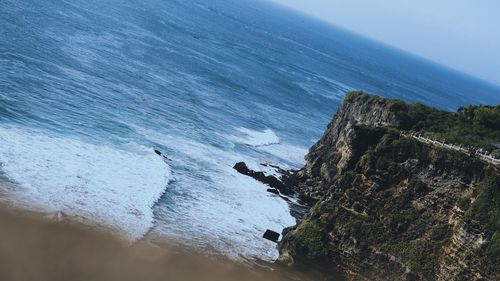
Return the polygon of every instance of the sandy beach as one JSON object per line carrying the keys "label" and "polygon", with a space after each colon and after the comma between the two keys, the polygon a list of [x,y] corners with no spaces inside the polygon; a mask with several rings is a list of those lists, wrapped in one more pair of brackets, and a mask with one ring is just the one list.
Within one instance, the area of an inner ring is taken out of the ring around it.
{"label": "sandy beach", "polygon": [[128,246],[116,237],[93,229],[66,221],[56,222],[38,214],[30,213],[3,206],[0,210],[0,281],[33,281],[104,280],[108,281],[147,280],[277,280],[308,280],[304,277],[284,269],[261,266],[252,268],[218,258],[209,258],[197,253],[166,244],[160,247],[143,242]]}

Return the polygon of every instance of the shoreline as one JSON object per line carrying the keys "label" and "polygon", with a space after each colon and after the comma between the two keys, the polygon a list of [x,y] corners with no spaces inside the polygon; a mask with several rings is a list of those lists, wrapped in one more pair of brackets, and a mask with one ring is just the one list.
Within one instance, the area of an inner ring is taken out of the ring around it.
{"label": "shoreline", "polygon": [[127,244],[116,235],[102,229],[89,226],[68,217],[58,222],[46,214],[17,207],[0,202],[0,268],[0,280],[9,281],[38,280],[42,281],[85,280],[121,281],[150,280],[254,280],[258,279],[277,281],[293,279],[296,280],[312,280],[304,274],[293,271],[280,265],[258,260],[251,266],[219,256],[210,256],[167,240],[157,241],[140,240],[132,244]]}
{"label": "shoreline", "polygon": [[207,259],[216,260],[222,260],[241,265],[248,268],[258,265],[264,264],[270,267],[274,265],[277,260],[273,261],[266,260],[255,256],[232,258],[226,255],[222,252],[208,246],[212,251],[194,246],[190,245],[187,241],[179,240],[162,235],[150,235],[154,226],[145,233],[139,238],[135,240],[130,239],[128,233],[122,230],[114,228],[108,225],[98,223],[88,218],[80,216],[73,216],[61,211],[47,211],[28,204],[18,204],[14,201],[9,200],[8,195],[4,194],[0,194],[0,216],[7,214],[21,219],[34,220],[44,224],[52,224],[55,226],[59,226],[77,229],[81,231],[109,237],[117,242],[124,247],[133,247],[137,245],[145,245],[156,248],[166,250],[174,249],[187,253],[194,253]]}

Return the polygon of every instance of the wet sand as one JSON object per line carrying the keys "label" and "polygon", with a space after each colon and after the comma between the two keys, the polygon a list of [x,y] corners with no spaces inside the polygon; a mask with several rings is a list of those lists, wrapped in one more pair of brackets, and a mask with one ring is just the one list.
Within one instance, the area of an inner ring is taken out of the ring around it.
{"label": "wet sand", "polygon": [[209,258],[197,253],[166,244],[161,247],[142,242],[132,245],[127,245],[112,235],[69,222],[55,222],[36,214],[29,213],[10,208],[0,207],[0,281],[58,281],[101,280],[112,281],[195,280],[222,281],[270,280],[274,281],[287,280],[313,280],[304,275],[273,265],[255,266],[251,268],[220,258]]}

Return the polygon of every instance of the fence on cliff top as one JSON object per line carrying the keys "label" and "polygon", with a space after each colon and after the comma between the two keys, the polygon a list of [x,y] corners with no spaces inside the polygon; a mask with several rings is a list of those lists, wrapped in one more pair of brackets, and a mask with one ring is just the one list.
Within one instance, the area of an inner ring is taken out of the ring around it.
{"label": "fence on cliff top", "polygon": [[500,166],[500,159],[493,157],[493,155],[487,153],[481,149],[474,148],[470,147],[464,147],[460,145],[453,144],[449,144],[435,140],[424,137],[421,135],[414,132],[409,132],[405,131],[400,133],[406,137],[411,137],[420,141],[421,142],[441,147],[461,152],[469,156],[476,157],[480,158],[480,159],[496,166]]}

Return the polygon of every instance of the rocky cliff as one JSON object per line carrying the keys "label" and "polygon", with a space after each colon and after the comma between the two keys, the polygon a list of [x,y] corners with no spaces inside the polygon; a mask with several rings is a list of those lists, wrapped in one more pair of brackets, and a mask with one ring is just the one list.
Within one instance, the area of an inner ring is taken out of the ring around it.
{"label": "rocky cliff", "polygon": [[[500,174],[497,166],[479,157],[469,149],[451,149],[424,141],[421,135],[436,134],[447,136],[460,129],[453,122],[468,124],[467,118],[457,113],[446,113],[418,105],[408,105],[396,100],[389,100],[357,92],[349,93],[320,140],[309,150],[306,167],[284,179],[289,188],[318,201],[295,227],[284,230],[284,237],[279,245],[281,262],[295,266],[312,266],[327,270],[338,270],[349,280],[500,280]],[[493,124],[493,131],[487,127],[476,129],[488,132],[489,140],[495,141],[497,121],[490,119],[477,124]],[[486,111],[495,113],[496,108],[488,107]],[[445,131],[453,126],[454,132]]]}

